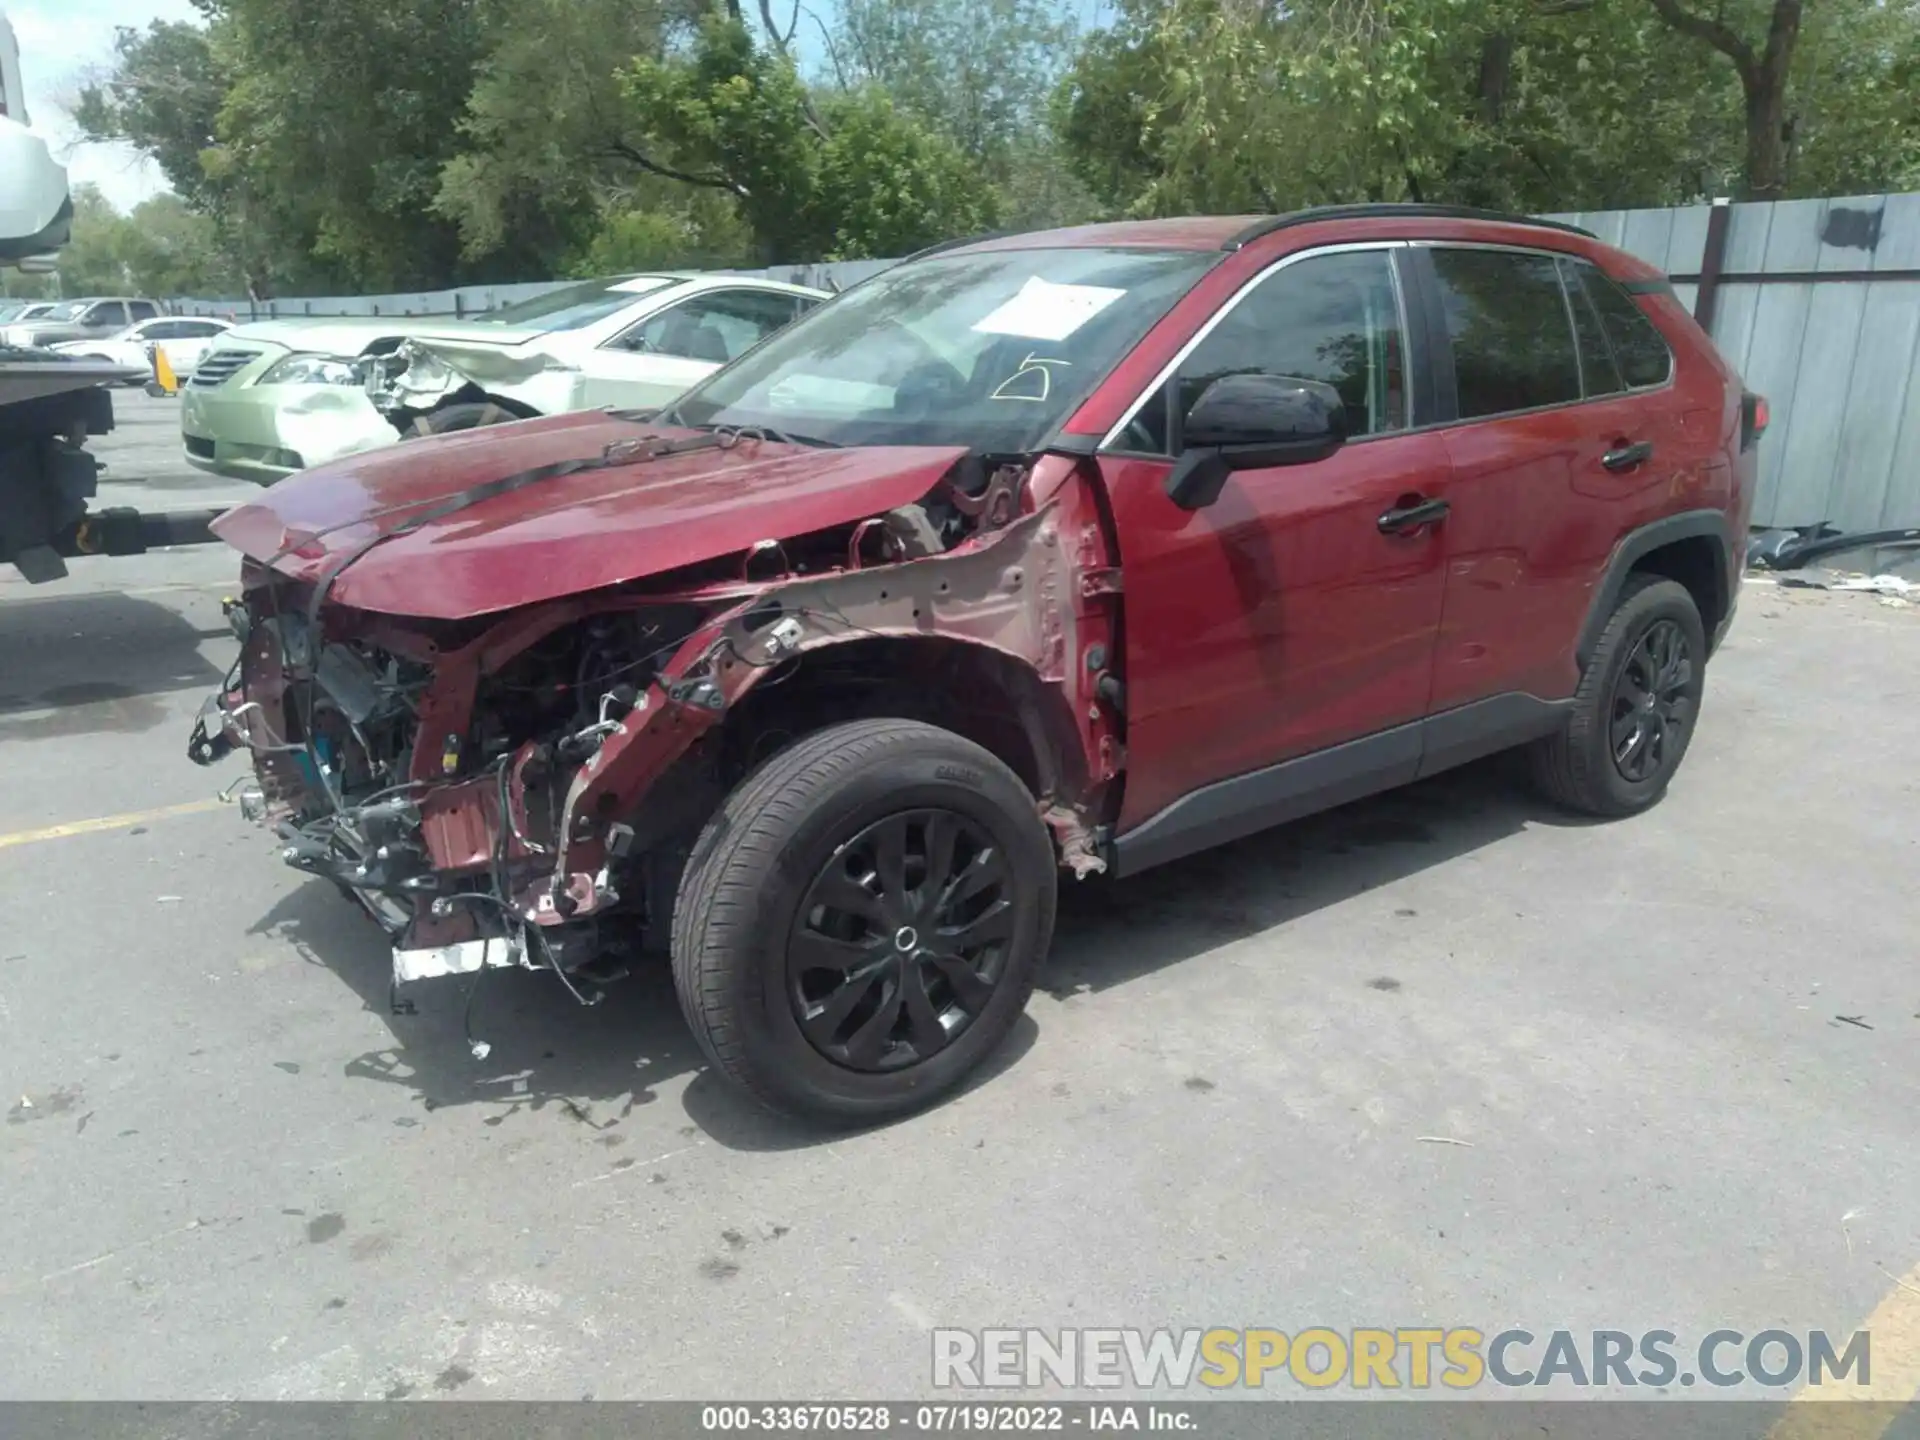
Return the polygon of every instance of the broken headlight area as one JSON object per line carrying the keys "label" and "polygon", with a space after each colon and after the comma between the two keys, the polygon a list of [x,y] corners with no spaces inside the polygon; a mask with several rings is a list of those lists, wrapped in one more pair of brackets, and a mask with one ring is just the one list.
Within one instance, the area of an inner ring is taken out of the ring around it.
{"label": "broken headlight area", "polygon": [[250,750],[256,776],[242,806],[276,832],[286,864],[341,886],[365,907],[393,940],[395,983],[506,965],[556,969],[584,1000],[580,982],[600,983],[622,968],[622,948],[646,936],[644,871],[629,900],[604,862],[584,879],[555,884],[569,791],[612,736],[649,704],[647,693],[662,665],[705,618],[699,606],[613,600],[569,603],[495,620],[412,627],[384,618],[331,609],[323,633],[309,619],[300,586],[263,581],[233,617],[243,648],[232,682],[208,704],[188,749],[203,764],[239,746]]}

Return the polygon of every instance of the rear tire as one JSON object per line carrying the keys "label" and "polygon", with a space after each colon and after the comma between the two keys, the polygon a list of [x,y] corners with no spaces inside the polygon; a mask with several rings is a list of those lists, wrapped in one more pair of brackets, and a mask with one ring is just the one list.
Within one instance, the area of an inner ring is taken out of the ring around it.
{"label": "rear tire", "polygon": [[1056,893],[1056,855],[1031,793],[997,757],[958,735],[919,722],[882,719],[845,722],[811,734],[765,762],[730,794],[701,834],[681,879],[672,921],[673,970],[683,1013],[714,1068],[771,1109],[835,1124],[874,1123],[919,1109],[952,1091],[1002,1043],[1024,1009],[1052,934]]}
{"label": "rear tire", "polygon": [[1681,584],[1654,574],[1632,573],[1585,669],[1565,730],[1533,745],[1529,754],[1536,786],[1551,800],[1570,809],[1601,817],[1619,817],[1640,812],[1660,800],[1689,747],[1703,696],[1707,645],[1703,622],[1691,594]]}

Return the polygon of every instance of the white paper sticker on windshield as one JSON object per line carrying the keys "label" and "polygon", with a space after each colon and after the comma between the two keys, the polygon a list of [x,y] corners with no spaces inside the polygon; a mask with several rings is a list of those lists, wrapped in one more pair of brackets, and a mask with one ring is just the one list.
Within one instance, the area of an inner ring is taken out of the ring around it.
{"label": "white paper sticker on windshield", "polygon": [[970,327],[977,332],[1061,342],[1127,292],[1119,288],[1053,283],[1037,276],[1027,279],[1020,292]]}

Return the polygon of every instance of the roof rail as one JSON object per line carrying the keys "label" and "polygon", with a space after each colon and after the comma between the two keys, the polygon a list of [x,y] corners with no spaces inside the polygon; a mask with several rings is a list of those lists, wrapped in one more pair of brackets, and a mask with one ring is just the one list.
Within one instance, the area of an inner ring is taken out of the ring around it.
{"label": "roof rail", "polygon": [[1329,220],[1414,218],[1477,220],[1546,228],[1597,239],[1590,231],[1566,223],[1517,214],[1462,206],[1403,203],[1361,203],[1310,208],[1261,219],[1232,236],[1220,247],[1226,251],[1235,251],[1260,238],[1286,228]]}
{"label": "roof rail", "polygon": [[906,263],[972,244],[1003,238],[1021,232],[1007,231],[994,231],[953,238],[937,243],[906,255],[899,263]]}

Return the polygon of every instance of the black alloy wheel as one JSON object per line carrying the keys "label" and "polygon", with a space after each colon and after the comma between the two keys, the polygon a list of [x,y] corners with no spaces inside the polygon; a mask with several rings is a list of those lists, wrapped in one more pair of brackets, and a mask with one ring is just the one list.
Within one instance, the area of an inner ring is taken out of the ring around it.
{"label": "black alloy wheel", "polygon": [[1688,752],[1701,713],[1708,651],[1705,626],[1693,593],[1673,579],[1649,572],[1630,573],[1585,665],[1562,729],[1530,747],[1534,780],[1548,797],[1567,808],[1595,816],[1616,817],[1637,813],[1660,800]]}
{"label": "black alloy wheel", "polygon": [[681,877],[671,918],[675,987],[690,1027],[715,1071],[773,1110],[837,1125],[878,1123],[922,1108],[960,1087],[1010,1037],[1030,996],[1054,926],[1058,855],[1031,788],[1000,758],[962,736],[916,719],[877,717],[844,721],[803,736],[767,759],[740,781],[704,826]]}
{"label": "black alloy wheel", "polygon": [[979,1017],[993,997],[1015,929],[1008,858],[979,824],[949,809],[903,811],[871,823],[826,859],[802,899],[787,942],[788,992],[794,1015],[808,1041],[827,1058],[854,1071],[885,1072],[924,1062],[947,1047]]}
{"label": "black alloy wheel", "polygon": [[1678,751],[1681,735],[1692,718],[1692,688],[1694,661],[1687,638],[1676,621],[1661,618],[1644,631],[1622,668],[1613,694],[1610,736],[1613,760],[1623,778],[1637,785],[1657,774]]}

